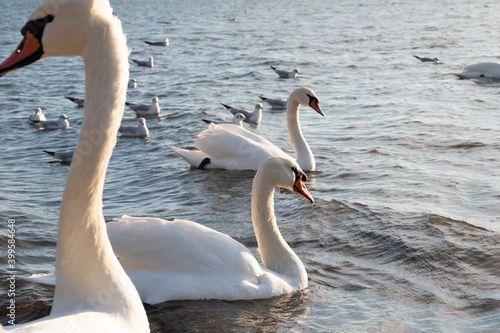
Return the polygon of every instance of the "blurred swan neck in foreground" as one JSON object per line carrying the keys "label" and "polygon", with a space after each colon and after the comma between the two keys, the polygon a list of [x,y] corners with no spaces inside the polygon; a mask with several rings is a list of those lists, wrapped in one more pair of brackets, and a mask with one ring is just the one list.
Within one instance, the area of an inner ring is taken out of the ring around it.
{"label": "blurred swan neck in foreground", "polygon": [[300,289],[307,287],[307,273],[304,266],[301,261],[284,239],[279,231],[274,213],[274,193],[276,185],[269,176],[269,169],[260,167],[253,181],[251,207],[251,212],[254,230],[257,240],[259,252],[263,263],[268,269],[291,278],[300,280]]}
{"label": "blurred swan neck in foreground", "polygon": [[109,4],[95,17],[91,17],[88,23],[87,36],[83,36],[82,51],[85,68],[86,89],[84,118],[78,143],[71,166],[63,196],[59,221],[56,267],[57,285],[55,291],[52,314],[61,314],[84,310],[123,313],[136,313],[138,305],[142,306],[129,291],[135,289],[115,257],[108,239],[102,211],[102,197],[105,174],[114,145],[123,110],[128,78],[127,46],[119,20],[113,16]]}
{"label": "blurred swan neck in foreground", "polygon": [[294,148],[297,162],[303,170],[310,171],[314,171],[316,165],[314,156],[309,146],[302,133],[300,125],[299,113],[300,103],[298,102],[297,95],[300,90],[296,89],[289,97],[286,108],[287,116],[287,125],[291,143]]}

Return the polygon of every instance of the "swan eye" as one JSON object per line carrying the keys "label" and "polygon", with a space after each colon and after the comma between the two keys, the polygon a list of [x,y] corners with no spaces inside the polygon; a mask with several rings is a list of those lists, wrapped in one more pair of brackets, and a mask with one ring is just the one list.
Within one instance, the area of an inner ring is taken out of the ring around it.
{"label": "swan eye", "polygon": [[55,19],[53,15],[48,15],[43,18],[32,20],[26,23],[21,30],[21,34],[26,37],[27,35],[27,31],[30,31],[32,35],[36,37],[40,40],[46,24],[51,22]]}

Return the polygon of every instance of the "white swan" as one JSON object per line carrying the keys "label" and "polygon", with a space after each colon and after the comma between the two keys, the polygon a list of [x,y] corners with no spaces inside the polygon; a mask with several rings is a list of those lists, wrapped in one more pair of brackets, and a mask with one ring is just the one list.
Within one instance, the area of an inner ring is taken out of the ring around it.
{"label": "white swan", "polygon": [[34,110],[33,114],[29,116],[29,122],[32,123],[36,123],[46,121],[46,117],[41,108],[38,108]]}
{"label": "white swan", "polygon": [[132,280],[144,302],[154,304],[170,300],[197,299],[222,299],[229,300],[266,298],[296,291],[307,287],[307,273],[301,261],[286,242],[279,231],[274,213],[273,197],[276,186],[295,191],[312,203],[313,199],[304,184],[306,177],[296,162],[291,158],[272,157],[263,162],[253,180],[252,199],[252,220],[263,265],[258,262],[249,249],[229,236],[191,221],[181,220],[166,221],[162,219],[138,217],[126,217],[107,223],[108,234],[114,250],[125,270]]}
{"label": "white swan", "polygon": [[86,78],[86,104],[80,136],[68,177],[61,204],[58,228],[56,267],[57,282],[50,316],[17,326],[11,331],[34,332],[60,332],[64,331],[93,332],[149,332],[148,320],[139,296],[133,284],[123,270],[114,254],[107,235],[102,209],[102,198],[105,173],[116,139],[116,134],[122,116],[128,78],[127,46],[120,22],[113,14],[108,0],[72,0],[60,1],[54,7],[54,1],[48,0],[36,10],[22,30],[24,37],[18,48],[0,67],[0,76],[38,60],[52,56],[68,56],[81,55],[84,61]]}
{"label": "white swan", "polygon": [[463,72],[455,74],[461,79],[481,78],[500,79],[500,63],[490,62],[484,62],[478,63],[463,68]]}
{"label": "white swan", "polygon": [[[123,267],[135,285],[143,301],[150,304],[155,304],[171,300],[216,299],[233,300],[266,298],[296,291],[306,288],[308,284],[306,271],[301,261],[286,242],[280,233],[274,213],[274,193],[276,185],[296,192],[311,202],[314,202],[304,183],[306,176],[295,161],[291,158],[271,157],[262,163],[254,178],[251,203],[252,221],[263,265],[258,262],[249,249],[229,236],[194,222],[185,220],[177,220],[169,221],[157,218],[124,216],[106,224],[109,238],[113,248]],[[23,279],[38,283],[53,284],[55,280],[53,275],[37,275]]]}
{"label": "white swan", "polygon": [[[267,140],[243,128],[230,125],[218,125],[210,124],[208,129],[199,133],[194,145],[200,150],[193,151],[174,147],[170,147],[195,168],[238,170],[257,170],[262,162],[270,156],[289,156]],[[287,125],[290,139],[295,151],[297,162],[304,171],[314,171],[316,163],[313,155],[301,131],[299,121],[299,105],[308,105],[322,115],[325,115],[319,106],[317,97],[310,88],[298,88],[291,93],[287,105]]]}

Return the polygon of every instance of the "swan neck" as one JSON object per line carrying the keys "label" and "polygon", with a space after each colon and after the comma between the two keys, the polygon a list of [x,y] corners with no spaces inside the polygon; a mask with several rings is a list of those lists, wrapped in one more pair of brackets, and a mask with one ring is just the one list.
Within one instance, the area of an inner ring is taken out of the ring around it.
{"label": "swan neck", "polygon": [[279,230],[274,212],[274,195],[275,185],[260,172],[263,170],[259,170],[254,178],[252,194],[252,220],[255,234],[257,239],[258,247],[264,266],[273,271],[283,275],[298,283],[296,287],[302,288],[307,286],[307,274],[301,261],[282,236]]}
{"label": "swan neck", "polygon": [[291,143],[295,151],[296,159],[298,163],[304,171],[313,171],[315,168],[315,160],[311,150],[309,146],[302,133],[300,125],[299,112],[300,105],[291,95],[287,103],[287,125]]}
{"label": "swan neck", "polygon": [[109,17],[100,24],[91,25],[91,29],[95,29],[83,49],[83,57],[85,68],[85,84],[86,90],[84,116],[78,143],[73,158],[62,200],[59,221],[56,268],[56,285],[52,314],[58,314],[70,311],[81,311],[86,308],[93,311],[116,311],[125,312],[134,305],[133,295],[124,297],[133,286],[116,259],[108,239],[102,209],[102,196],[106,171],[116,140],[116,135],[123,111],[128,77],[128,69],[126,41],[119,22],[115,17]]}

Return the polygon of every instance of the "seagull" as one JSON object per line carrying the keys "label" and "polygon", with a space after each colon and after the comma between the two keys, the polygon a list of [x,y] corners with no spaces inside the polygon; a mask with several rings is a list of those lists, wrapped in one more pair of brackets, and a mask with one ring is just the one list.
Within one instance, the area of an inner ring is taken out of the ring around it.
{"label": "seagull", "polygon": [[217,125],[222,124],[231,124],[243,127],[242,123],[244,119],[245,120],[248,121],[248,118],[246,117],[241,113],[236,113],[234,116],[232,121],[228,122],[220,121],[222,122],[216,122],[204,119],[201,119],[205,122],[210,124],[212,123]]}
{"label": "seagull", "polygon": [[60,152],[55,152],[44,150],[42,151],[44,152],[62,161],[62,162],[69,163],[71,162],[74,154],[74,150],[70,151]]}
{"label": "seagull", "polygon": [[33,114],[29,116],[29,122],[32,123],[46,121],[45,113],[44,115],[41,108],[38,108],[34,110]]}
{"label": "seagull", "polygon": [[258,97],[267,103],[274,109],[286,109],[287,101],[287,99],[281,99],[283,98],[278,99],[274,99],[268,98],[261,96]]}
{"label": "seagull", "polygon": [[157,42],[145,41],[145,43],[146,43],[153,46],[164,46],[168,47],[169,45],[169,39],[167,38],[166,37],[164,41]]}
{"label": "seagull", "polygon": [[155,96],[152,100],[152,104],[140,104],[133,102],[126,102],[126,105],[128,105],[130,109],[134,110],[138,116],[146,116],[144,115],[152,116],[150,115],[159,116],[160,114],[160,110],[159,101],[158,97]]}
{"label": "seagull", "polygon": [[63,114],[59,116],[58,120],[37,122],[36,125],[38,125],[40,129],[54,130],[55,129],[65,129],[69,128],[69,124],[68,120],[69,118],[64,114]]}
{"label": "seagull", "polygon": [[67,96],[64,97],[71,101],[75,103],[79,107],[84,107],[84,99],[71,97]]}
{"label": "seagull", "polygon": [[247,119],[248,117],[248,122],[257,124],[260,123],[262,117],[262,113],[261,112],[264,106],[260,103],[256,103],[254,111],[246,109],[232,107],[223,103],[221,103],[224,107],[234,115],[238,113],[242,113]]}
{"label": "seagull", "polygon": [[146,119],[144,118],[140,118],[139,121],[139,125],[137,126],[120,126],[119,131],[122,135],[122,137],[132,137],[145,138],[149,136],[149,131],[146,125]]}
{"label": "seagull", "polygon": [[153,68],[154,66],[154,60],[152,56],[148,59],[150,60],[145,60],[145,61],[133,59],[131,60],[134,62],[139,66]]}
{"label": "seagull", "polygon": [[134,89],[132,88],[137,88],[137,80],[133,78],[129,80],[128,87],[129,88]]}
{"label": "seagull", "polygon": [[270,66],[279,76],[281,78],[296,78],[298,74],[302,74],[299,70],[298,68],[295,68],[291,71],[280,70],[272,66]]}
{"label": "seagull", "polygon": [[418,59],[422,62],[427,62],[440,63],[440,59],[435,57],[434,58],[430,58],[421,56],[414,55],[414,57]]}

